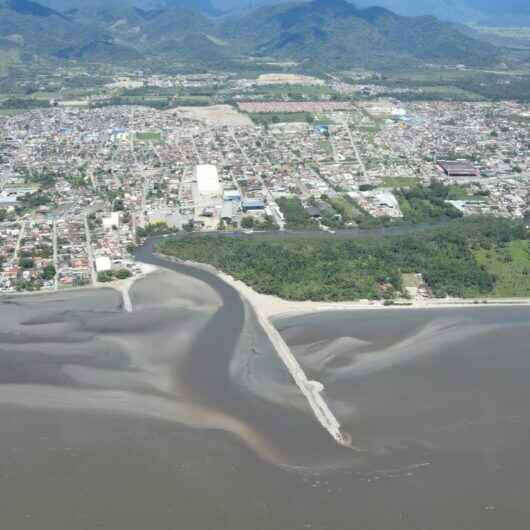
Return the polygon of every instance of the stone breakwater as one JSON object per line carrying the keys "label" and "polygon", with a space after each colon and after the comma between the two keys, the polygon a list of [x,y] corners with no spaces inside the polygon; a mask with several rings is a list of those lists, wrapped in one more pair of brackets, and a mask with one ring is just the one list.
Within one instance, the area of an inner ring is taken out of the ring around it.
{"label": "stone breakwater", "polygon": [[339,444],[345,446],[351,446],[351,442],[349,438],[342,430],[339,422],[327,404],[322,394],[324,387],[320,382],[309,380],[287,344],[268,318],[263,315],[258,308],[253,304],[256,315],[259,322],[266,332],[278,355],[284,363],[296,384],[307,400],[313,412],[320,423]]}

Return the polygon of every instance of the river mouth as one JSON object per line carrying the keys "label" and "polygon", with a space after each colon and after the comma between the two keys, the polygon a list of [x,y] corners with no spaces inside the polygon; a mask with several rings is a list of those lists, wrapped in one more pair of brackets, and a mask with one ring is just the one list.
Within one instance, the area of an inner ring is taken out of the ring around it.
{"label": "river mouth", "polygon": [[130,292],[135,312],[124,314],[119,293],[105,289],[1,299],[0,308],[3,325],[0,364],[1,469],[0,476],[2,520],[7,528],[27,529],[90,528],[215,528],[344,528],[344,520],[365,528],[498,528],[502,521],[511,528],[527,528],[530,476],[526,448],[530,433],[530,388],[527,383],[530,310],[520,307],[341,312],[298,316],[274,322],[308,375],[323,382],[330,405],[361,452],[339,447],[316,421],[248,307],[231,288],[207,272],[174,263],[174,271],[159,272],[137,283]]}

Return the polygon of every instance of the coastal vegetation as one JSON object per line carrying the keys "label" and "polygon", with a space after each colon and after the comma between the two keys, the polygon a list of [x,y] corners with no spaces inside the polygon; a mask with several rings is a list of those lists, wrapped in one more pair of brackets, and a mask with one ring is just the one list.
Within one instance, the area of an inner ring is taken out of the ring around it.
{"label": "coastal vegetation", "polygon": [[481,248],[474,251],[475,258],[479,264],[485,267],[487,271],[495,276],[495,287],[491,294],[500,297],[530,296],[530,248],[528,240],[515,240],[505,244],[492,246],[491,248]]}
{"label": "coastal vegetation", "polygon": [[293,300],[310,300],[333,301],[364,299],[393,299],[404,294],[403,273],[420,273],[435,297],[451,296],[460,297],[488,296],[494,294],[503,270],[499,264],[495,271],[485,263],[481,253],[493,249],[508,248],[516,242],[528,245],[529,232],[522,224],[511,220],[479,217],[454,221],[443,227],[408,234],[382,237],[361,237],[314,235],[283,238],[264,236],[257,238],[233,238],[218,236],[190,236],[162,241],[158,246],[159,252],[181,259],[207,263],[243,281],[259,292]]}

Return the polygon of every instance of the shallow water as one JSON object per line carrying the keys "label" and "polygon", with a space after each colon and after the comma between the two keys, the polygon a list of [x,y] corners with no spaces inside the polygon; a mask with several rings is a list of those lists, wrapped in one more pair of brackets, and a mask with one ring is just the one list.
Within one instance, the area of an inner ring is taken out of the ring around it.
{"label": "shallow water", "polygon": [[174,264],[174,272],[158,273],[136,285],[131,292],[135,313],[123,313],[119,294],[105,290],[0,299],[1,336],[0,357],[0,506],[2,528],[21,530],[178,528],[195,529],[415,529],[464,529],[527,528],[529,518],[530,468],[526,454],[530,437],[530,385],[526,384],[530,366],[530,310],[522,307],[457,309],[359,311],[294,317],[275,323],[309,374],[325,383],[329,403],[362,452],[340,448],[316,422],[248,308],[233,290],[206,272]]}

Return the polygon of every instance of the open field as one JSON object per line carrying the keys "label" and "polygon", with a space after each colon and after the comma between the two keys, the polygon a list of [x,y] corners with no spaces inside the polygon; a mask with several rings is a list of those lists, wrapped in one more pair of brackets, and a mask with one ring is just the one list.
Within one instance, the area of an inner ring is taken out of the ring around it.
{"label": "open field", "polygon": [[529,242],[519,240],[510,242],[504,248],[496,247],[490,250],[482,249],[475,252],[475,256],[478,262],[497,278],[494,290],[490,296],[495,297],[530,296],[530,261]]}
{"label": "open field", "polygon": [[284,85],[300,85],[313,86],[324,85],[324,81],[315,77],[293,74],[288,74],[272,73],[270,74],[263,74],[259,76],[256,82],[257,85],[271,85],[275,84]]}
{"label": "open field", "polygon": [[387,187],[396,188],[410,187],[414,186],[418,184],[418,179],[415,177],[385,177],[383,182],[383,186]]}
{"label": "open field", "polygon": [[151,141],[159,143],[162,139],[161,137],[161,133],[157,132],[140,132],[135,135],[136,140],[141,141]]}
{"label": "open field", "polygon": [[251,113],[306,112],[314,113],[327,111],[340,110],[349,110],[353,107],[351,102],[333,102],[329,101],[297,102],[288,102],[279,101],[275,102],[244,102],[238,104],[240,110]]}
{"label": "open field", "polygon": [[308,112],[250,112],[249,116],[253,123],[257,125],[269,125],[279,123],[294,123],[305,122],[312,123],[314,118],[312,114]]}
{"label": "open field", "polygon": [[9,66],[15,63],[20,59],[18,50],[11,49],[9,50],[0,50],[0,77],[4,76],[8,74]]}
{"label": "open field", "polygon": [[485,34],[493,35],[501,37],[526,40],[530,43],[530,27],[525,26],[519,27],[512,26],[506,27],[478,26],[473,26],[475,30]]}
{"label": "open field", "polygon": [[176,112],[182,116],[187,118],[199,120],[207,124],[213,124],[217,126],[251,126],[253,121],[245,114],[238,112],[234,107],[227,105],[213,105],[211,106],[183,107],[178,107],[170,112]]}

